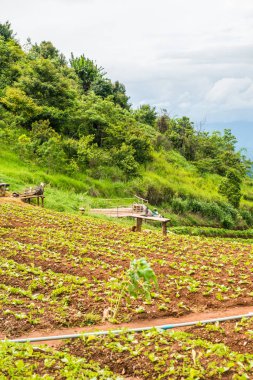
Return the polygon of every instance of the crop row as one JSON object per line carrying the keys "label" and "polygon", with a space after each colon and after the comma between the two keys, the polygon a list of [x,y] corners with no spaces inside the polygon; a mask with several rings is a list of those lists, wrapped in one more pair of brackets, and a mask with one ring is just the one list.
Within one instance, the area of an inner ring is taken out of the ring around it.
{"label": "crop row", "polygon": [[3,379],[16,378],[53,379],[70,379],[79,378],[99,380],[108,379],[138,378],[152,380],[172,379],[177,380],[215,379],[248,380],[252,379],[253,365],[253,319],[243,319],[236,322],[227,322],[190,327],[180,331],[152,329],[141,333],[134,333],[125,330],[118,335],[110,334],[103,336],[91,335],[73,340],[63,341],[58,350],[53,350],[47,347],[41,346],[34,347],[29,344],[16,344],[5,341],[0,343],[0,372]]}
{"label": "crop row", "polygon": [[253,270],[253,256],[252,245],[245,243],[231,242],[215,239],[171,235],[164,237],[157,233],[135,233],[114,223],[83,216],[67,215],[33,207],[22,207],[17,204],[1,204],[0,213],[0,317],[2,333],[9,335],[17,335],[29,330],[35,325],[39,328],[66,326],[80,326],[101,321],[104,309],[114,305],[116,295],[120,292],[122,278],[130,263],[134,258],[147,257],[158,278],[159,288],[152,291],[152,300],[147,302],[130,298],[123,299],[118,315],[119,320],[124,321],[154,317],[182,315],[186,313],[230,306],[252,304],[253,292],[252,274]]}
{"label": "crop row", "polygon": [[1,380],[14,379],[33,379],[37,380],[41,379],[50,380],[59,379],[71,380],[75,379],[108,380],[120,380],[122,378],[114,374],[106,367],[102,367],[96,362],[92,360],[86,361],[88,360],[63,352],[55,351],[46,347],[34,347],[30,344],[22,344],[12,343],[5,341],[7,342],[0,342],[0,376]]}
{"label": "crop row", "polygon": [[253,367],[253,319],[236,322],[218,323],[199,326],[189,328],[184,331],[160,331],[155,329],[141,333],[133,333],[125,332],[117,336],[110,334],[104,337],[92,336],[70,341],[61,349],[89,360],[92,358],[99,361],[100,365],[108,365],[112,371],[130,376],[137,376],[143,379],[193,379],[226,379],[241,380],[252,379]]}

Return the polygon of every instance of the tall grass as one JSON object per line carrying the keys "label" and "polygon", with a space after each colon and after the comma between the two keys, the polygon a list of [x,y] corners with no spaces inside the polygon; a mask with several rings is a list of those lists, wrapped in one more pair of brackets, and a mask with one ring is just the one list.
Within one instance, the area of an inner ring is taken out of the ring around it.
{"label": "tall grass", "polygon": [[147,165],[146,169],[142,171],[141,176],[136,178],[129,182],[115,181],[105,178],[100,180],[90,177],[83,173],[79,173],[69,176],[59,173],[53,173],[46,169],[33,164],[24,162],[6,146],[0,143],[0,182],[10,182],[12,192],[20,192],[26,188],[44,182],[46,186],[46,207],[61,211],[78,212],[80,206],[88,210],[92,207],[113,207],[130,205],[135,199],[124,199],[131,198],[136,194],[148,199],[151,204],[160,206],[161,212],[170,217],[174,225],[218,225],[229,228],[239,223],[242,227],[253,224],[253,181],[249,179],[243,183],[243,191],[245,195],[242,201],[243,210],[240,215],[234,208],[228,205],[218,192],[218,188],[221,178],[217,175],[210,174],[200,175],[195,166],[186,161],[179,153],[173,151],[165,153],[154,153],[154,160]]}

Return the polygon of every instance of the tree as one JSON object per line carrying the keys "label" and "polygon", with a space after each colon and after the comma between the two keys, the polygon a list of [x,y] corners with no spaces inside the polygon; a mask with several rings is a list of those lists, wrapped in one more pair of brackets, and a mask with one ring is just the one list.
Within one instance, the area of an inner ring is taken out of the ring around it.
{"label": "tree", "polygon": [[150,142],[146,139],[142,137],[139,137],[135,136],[137,137],[133,137],[129,140],[129,144],[134,148],[134,154],[133,154],[136,161],[141,164],[144,164],[152,159],[151,150],[151,146]]}
{"label": "tree", "polygon": [[2,104],[6,110],[15,116],[17,124],[28,126],[31,121],[38,115],[41,113],[42,109],[29,97],[25,93],[25,92],[20,89],[11,87],[7,87],[2,98],[0,98],[0,104]]}
{"label": "tree", "polygon": [[112,96],[113,102],[117,105],[118,105],[124,109],[125,109],[129,110],[131,105],[128,103],[129,99],[129,98],[126,94],[126,90],[124,85],[118,81],[116,81],[113,85],[113,98]]}
{"label": "tree", "polygon": [[[154,127],[157,115],[156,108],[154,107],[152,107],[148,104],[144,104],[140,106],[139,109],[135,110],[134,113],[135,119],[144,124],[147,124]],[[160,127],[158,125],[158,128],[160,131]]]}
{"label": "tree", "polygon": [[73,53],[72,52],[70,62],[71,66],[75,71],[77,75],[81,81],[84,92],[86,92],[91,89],[92,84],[97,80],[103,78],[105,74],[104,70],[102,67],[98,67],[95,62],[87,58],[83,55],[79,57],[74,57]]}
{"label": "tree", "polygon": [[60,138],[59,134],[50,126],[50,124],[49,120],[40,120],[38,121],[33,123],[32,126],[31,136],[32,140],[36,145],[40,145],[46,142],[51,138]]}
{"label": "tree", "polygon": [[91,85],[91,89],[93,90],[96,95],[101,97],[104,99],[108,97],[108,96],[112,96],[112,100],[113,98],[113,87],[112,82],[108,79],[101,76],[98,76]]}
{"label": "tree", "polygon": [[[49,59],[41,58],[31,60],[27,60],[26,65],[23,67],[22,72],[15,84],[15,90],[21,91],[31,101],[40,108],[40,112],[30,122],[41,120],[49,120],[52,128],[59,132],[67,133],[69,131],[71,119],[75,113],[77,104],[81,94],[79,85],[76,77],[73,78],[73,71],[69,68],[60,66]],[[30,127],[31,126],[27,122],[23,125]],[[76,124],[74,128],[78,128],[78,124]]]}
{"label": "tree", "polygon": [[127,181],[131,178],[136,176],[138,172],[138,165],[134,158],[134,154],[135,152],[133,148],[123,143],[120,148],[121,149],[115,149],[112,151],[113,155],[113,162],[123,171],[126,176]]}
{"label": "tree", "polygon": [[2,36],[5,40],[14,39],[15,37],[15,35],[12,29],[11,30],[11,25],[9,21],[6,21],[4,24],[0,23],[0,36]]}
{"label": "tree", "polygon": [[37,157],[37,161],[39,161],[40,165],[44,165],[51,170],[56,171],[67,171],[67,158],[65,153],[62,147],[61,140],[59,137],[53,137],[39,146],[38,147],[36,153]]}
{"label": "tree", "polygon": [[[42,58],[52,60],[57,63],[61,65],[66,65],[67,63],[66,59],[63,54],[60,53],[58,49],[56,49],[50,41],[42,41],[39,45],[36,43],[32,45],[29,51],[28,56],[30,59]],[[30,43],[30,40],[27,41]]]}
{"label": "tree", "polygon": [[228,202],[232,204],[235,208],[239,208],[240,200],[242,195],[241,192],[241,187],[242,179],[240,175],[237,171],[233,169],[229,169],[227,173],[226,178],[223,179],[219,187],[219,193],[226,196]]}
{"label": "tree", "polygon": [[117,81],[112,84],[111,80],[105,77],[106,74],[103,67],[98,67],[96,63],[82,55],[79,57],[75,58],[72,52],[70,62],[71,66],[75,71],[81,81],[83,89],[85,93],[91,90],[97,95],[102,97],[104,99],[110,96],[112,101],[116,104],[120,106],[125,109],[131,108],[128,102],[129,98],[126,94],[126,90],[124,85]]}
{"label": "tree", "polygon": [[170,118],[168,114],[166,109],[162,109],[164,110],[161,110],[161,114],[160,115],[157,119],[157,129],[158,129],[160,133],[164,134],[168,129],[169,127]]}
{"label": "tree", "polygon": [[42,58],[38,58],[29,62],[18,81],[16,86],[22,89],[25,93],[36,101],[38,105],[53,107],[60,109],[65,109],[72,106],[74,98],[78,95],[77,91],[78,91],[77,87],[71,78],[66,75],[63,75],[61,71],[56,67],[52,61]]}
{"label": "tree", "polygon": [[25,55],[21,48],[15,41],[11,39],[7,40],[0,34],[0,90],[10,85],[15,81],[16,81],[21,73],[21,67],[19,64],[25,56]]}
{"label": "tree", "polygon": [[196,136],[196,132],[194,129],[194,125],[188,117],[183,116],[182,118],[172,119],[169,122],[168,129],[166,133],[167,136],[172,143],[174,149],[178,150],[187,160],[194,160],[196,152],[197,146]]}

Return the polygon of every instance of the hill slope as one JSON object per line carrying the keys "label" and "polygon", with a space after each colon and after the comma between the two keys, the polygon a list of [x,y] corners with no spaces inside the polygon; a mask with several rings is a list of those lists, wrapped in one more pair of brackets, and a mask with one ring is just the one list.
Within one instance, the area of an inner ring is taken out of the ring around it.
{"label": "hill slope", "polygon": [[236,148],[236,140],[230,131],[207,133],[196,129],[193,122],[186,116],[171,119],[165,109],[159,112],[148,103],[133,110],[123,84],[111,81],[96,63],[83,55],[67,59],[48,41],[27,45],[25,51],[18,43],[9,23],[0,24],[1,71],[0,76],[0,146],[1,150],[0,181],[9,181],[14,191],[42,181],[47,184],[47,205],[58,210],[76,210],[81,203],[86,207],[97,203],[96,198],[129,198],[136,194],[148,199],[151,205],[158,206],[163,214],[168,214],[172,219],[172,223],[245,228],[253,225],[253,204],[252,181],[246,176],[251,164]]}
{"label": "hill slope", "polygon": [[[154,161],[148,165],[142,173],[142,177],[126,182],[119,181],[113,182],[108,179],[97,180],[84,174],[76,176],[50,172],[47,168],[39,167],[35,164],[30,164],[20,160],[17,154],[5,146],[0,144],[0,182],[10,183],[12,192],[18,192],[42,182],[46,183],[46,207],[59,211],[78,212],[80,207],[85,207],[86,211],[93,207],[106,207],[119,206],[131,204],[134,200],[133,196],[137,194],[149,199],[150,207],[160,205],[159,210],[170,218],[172,225],[193,225],[220,226],[227,217],[232,225],[251,226],[251,215],[244,210],[243,220],[239,213],[226,203],[218,191],[218,187],[221,180],[220,176],[212,174],[199,175],[195,166],[188,162],[179,154],[172,151],[165,156],[162,152],[154,155]],[[246,179],[243,185],[243,192],[242,207],[253,208],[253,191],[252,180]]]}

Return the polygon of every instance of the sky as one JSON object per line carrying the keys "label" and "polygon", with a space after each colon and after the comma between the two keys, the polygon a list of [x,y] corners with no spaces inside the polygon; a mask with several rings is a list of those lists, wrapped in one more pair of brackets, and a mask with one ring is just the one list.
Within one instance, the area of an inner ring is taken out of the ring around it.
{"label": "sky", "polygon": [[109,78],[124,83],[134,108],[146,103],[156,106],[158,110],[166,108],[171,117],[189,116],[194,122],[209,130],[216,129],[231,128],[238,138],[240,146],[245,146],[253,152],[253,0],[90,0],[0,0],[0,22],[10,21],[19,41],[23,44],[29,36],[33,42],[39,43],[44,40],[50,40],[68,59],[72,51],[76,57],[82,54],[94,60],[105,69]]}

